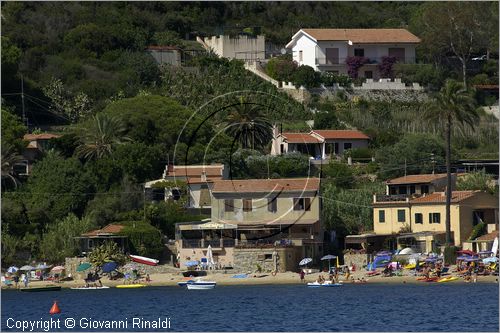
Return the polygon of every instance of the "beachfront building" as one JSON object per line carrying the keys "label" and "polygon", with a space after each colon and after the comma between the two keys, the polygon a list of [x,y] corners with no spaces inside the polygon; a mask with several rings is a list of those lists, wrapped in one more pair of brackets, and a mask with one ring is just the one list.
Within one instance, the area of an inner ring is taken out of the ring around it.
{"label": "beachfront building", "polygon": [[[174,165],[168,164],[165,169],[162,178],[156,180],[150,181],[145,184],[145,190],[149,199],[155,201],[179,200],[182,194],[181,187],[186,186],[188,198],[187,208],[198,213],[210,214],[211,204],[211,197],[210,192],[214,181],[221,180],[227,178],[223,164],[203,165]],[[172,185],[167,187],[159,186],[154,186],[163,183],[167,182]]]}
{"label": "beachfront building", "polygon": [[416,46],[420,43],[420,39],[405,29],[301,29],[293,36],[291,41],[285,47],[292,50],[293,59],[299,66],[304,65],[310,66],[316,70],[347,75],[349,67],[347,63],[351,58],[356,57],[360,59],[365,59],[365,63],[359,70],[359,77],[370,79],[380,79],[379,64],[387,57],[394,57],[398,63],[415,63]]}
{"label": "beachfront building", "polygon": [[215,181],[212,190],[212,209],[210,221],[176,224],[176,241],[181,265],[188,260],[201,260],[206,257],[210,245],[217,264],[224,267],[232,267],[239,271],[255,271],[258,266],[267,271],[283,271],[295,269],[299,260],[305,257],[318,258],[323,252],[323,230],[320,219],[320,203],[319,190],[320,180],[316,178],[299,178],[295,179],[269,179],[227,180]]}
{"label": "beachfront building", "polygon": [[[445,192],[435,192],[431,194],[422,194],[415,197],[407,196],[398,200],[387,200],[387,196],[380,196],[374,195],[373,206],[373,215],[374,233],[381,235],[396,235],[398,247],[413,247],[419,252],[430,252],[435,250],[437,245],[443,244],[445,239],[445,226],[446,196]],[[453,191],[451,202],[451,231],[454,244],[458,246],[468,239],[474,226],[481,222],[486,223],[488,232],[496,230],[498,223],[498,199],[488,193],[479,191]]]}
{"label": "beachfront building", "polygon": [[104,227],[100,229],[93,230],[82,234],[79,237],[75,237],[79,244],[81,254],[86,255],[91,252],[95,248],[107,242],[111,241],[116,243],[121,251],[124,253],[128,250],[128,237],[120,233],[125,226],[121,224],[112,223],[114,224],[109,224]]}
{"label": "beachfront building", "polygon": [[294,133],[288,132],[278,133],[277,129],[275,126],[271,150],[271,155],[279,155],[291,152],[299,152],[310,156],[316,159],[324,160],[341,156],[347,151],[351,149],[362,148],[367,148],[369,143],[370,138],[361,131],[353,130],[313,130],[308,133]]}
{"label": "beachfront building", "polygon": [[34,163],[38,160],[42,158],[45,152],[52,147],[52,140],[60,137],[60,135],[49,133],[42,133],[38,134],[24,134],[23,140],[28,142],[22,153],[22,160],[21,160],[13,166],[13,172],[19,176],[28,176],[31,172],[32,167]]}

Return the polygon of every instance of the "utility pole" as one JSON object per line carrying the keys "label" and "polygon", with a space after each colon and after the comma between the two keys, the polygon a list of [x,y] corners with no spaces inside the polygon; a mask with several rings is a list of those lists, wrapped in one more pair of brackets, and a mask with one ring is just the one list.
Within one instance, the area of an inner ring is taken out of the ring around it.
{"label": "utility pole", "polygon": [[429,154],[431,155],[432,172],[432,174],[435,174],[435,157],[434,153]]}
{"label": "utility pole", "polygon": [[21,90],[22,108],[22,121],[27,127],[28,125],[25,112],[25,107],[24,90],[24,85],[23,76],[21,73]]}
{"label": "utility pole", "polygon": [[404,168],[405,178],[407,175],[407,161],[405,157],[405,163]]}

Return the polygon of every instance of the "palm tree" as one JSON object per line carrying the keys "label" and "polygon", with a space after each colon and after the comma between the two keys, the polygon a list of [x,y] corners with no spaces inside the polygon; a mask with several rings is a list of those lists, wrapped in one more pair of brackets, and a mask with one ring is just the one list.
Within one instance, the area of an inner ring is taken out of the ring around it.
{"label": "palm tree", "polygon": [[2,184],[5,181],[9,181],[17,188],[19,182],[15,175],[13,168],[16,164],[23,162],[23,157],[18,153],[14,147],[6,144],[1,147],[1,174]]}
{"label": "palm tree", "polygon": [[264,147],[272,138],[272,124],[267,118],[261,115],[263,106],[256,104],[245,102],[243,98],[240,98],[240,101],[229,108],[229,113],[225,125],[227,134],[233,137],[241,143],[244,148],[250,148],[255,149],[256,146]]}
{"label": "palm tree", "polygon": [[446,199],[446,216],[445,220],[446,234],[446,242],[448,245],[452,243],[451,237],[450,216],[450,207],[452,194],[451,171],[451,134],[453,125],[456,123],[462,126],[467,125],[473,128],[478,121],[479,117],[474,101],[471,95],[467,90],[464,84],[451,79],[446,81],[444,85],[430,106],[426,111],[425,117],[429,120],[444,126],[446,145],[446,166],[447,176]]}
{"label": "palm tree", "polygon": [[131,140],[125,136],[126,128],[120,119],[108,115],[104,113],[100,113],[94,116],[93,116],[91,120],[83,125],[77,132],[77,137],[80,144],[76,150],[77,156],[87,159],[97,159],[111,155],[115,147]]}

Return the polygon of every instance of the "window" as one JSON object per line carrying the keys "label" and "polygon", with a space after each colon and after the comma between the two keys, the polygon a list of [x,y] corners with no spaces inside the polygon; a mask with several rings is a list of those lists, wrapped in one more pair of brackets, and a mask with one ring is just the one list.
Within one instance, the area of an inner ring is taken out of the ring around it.
{"label": "window", "polygon": [[304,210],[304,198],[294,198],[293,201],[293,209],[296,211]]}
{"label": "window", "polygon": [[440,222],[440,213],[429,213],[429,222],[430,224],[435,223],[439,224]]}
{"label": "window", "polygon": [[379,223],[385,223],[385,210],[379,210]]}
{"label": "window", "polygon": [[364,57],[364,49],[360,48],[355,48],[354,51],[354,56],[359,57]]}
{"label": "window", "polygon": [[421,194],[422,194],[426,193],[425,194],[429,193],[429,186],[427,185],[421,185]]}
{"label": "window", "polygon": [[303,60],[303,52],[301,49],[299,52],[299,62],[302,62]]}
{"label": "window", "polygon": [[397,188],[393,186],[389,187],[389,194],[392,195],[396,195],[397,193]]}
{"label": "window", "polygon": [[243,211],[246,212],[251,212],[252,210],[252,199],[242,199],[243,207]]}
{"label": "window", "polygon": [[415,193],[415,185],[410,185],[410,192],[408,193],[413,194]]}
{"label": "window", "polygon": [[407,187],[405,186],[399,186],[399,194],[407,194]]}
{"label": "window", "polygon": [[344,150],[347,150],[352,148],[352,143],[344,143],[343,148],[344,146]]}
{"label": "window", "polygon": [[267,260],[271,260],[272,258],[272,254],[265,254],[265,255],[264,259]]}
{"label": "window", "polygon": [[365,78],[370,79],[374,78],[373,77],[373,71],[366,71],[364,72],[365,74]]}
{"label": "window", "polygon": [[311,200],[310,198],[306,198],[304,199],[305,203],[305,211],[310,211],[311,205]]}
{"label": "window", "polygon": [[415,213],[415,223],[418,224],[423,224],[423,215],[420,213]]}
{"label": "window", "polygon": [[277,199],[276,197],[274,198],[268,198],[268,207],[267,207],[269,212],[276,213],[277,211]]}
{"label": "window", "polygon": [[398,210],[397,209],[398,222],[405,222],[405,210],[400,210],[402,209]]}
{"label": "window", "polygon": [[234,200],[232,199],[225,199],[224,202],[224,211],[227,212],[234,212]]}

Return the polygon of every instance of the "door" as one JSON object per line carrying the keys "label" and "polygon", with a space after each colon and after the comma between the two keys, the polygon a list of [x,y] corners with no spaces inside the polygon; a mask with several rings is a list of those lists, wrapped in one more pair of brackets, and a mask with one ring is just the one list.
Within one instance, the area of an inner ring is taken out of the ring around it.
{"label": "door", "polygon": [[339,64],[339,49],[337,48],[327,48],[325,49],[326,57],[326,64]]}
{"label": "door", "polygon": [[398,62],[400,62],[404,63],[405,61],[405,49],[403,48],[389,48],[388,51],[390,57],[394,57],[396,58]]}

